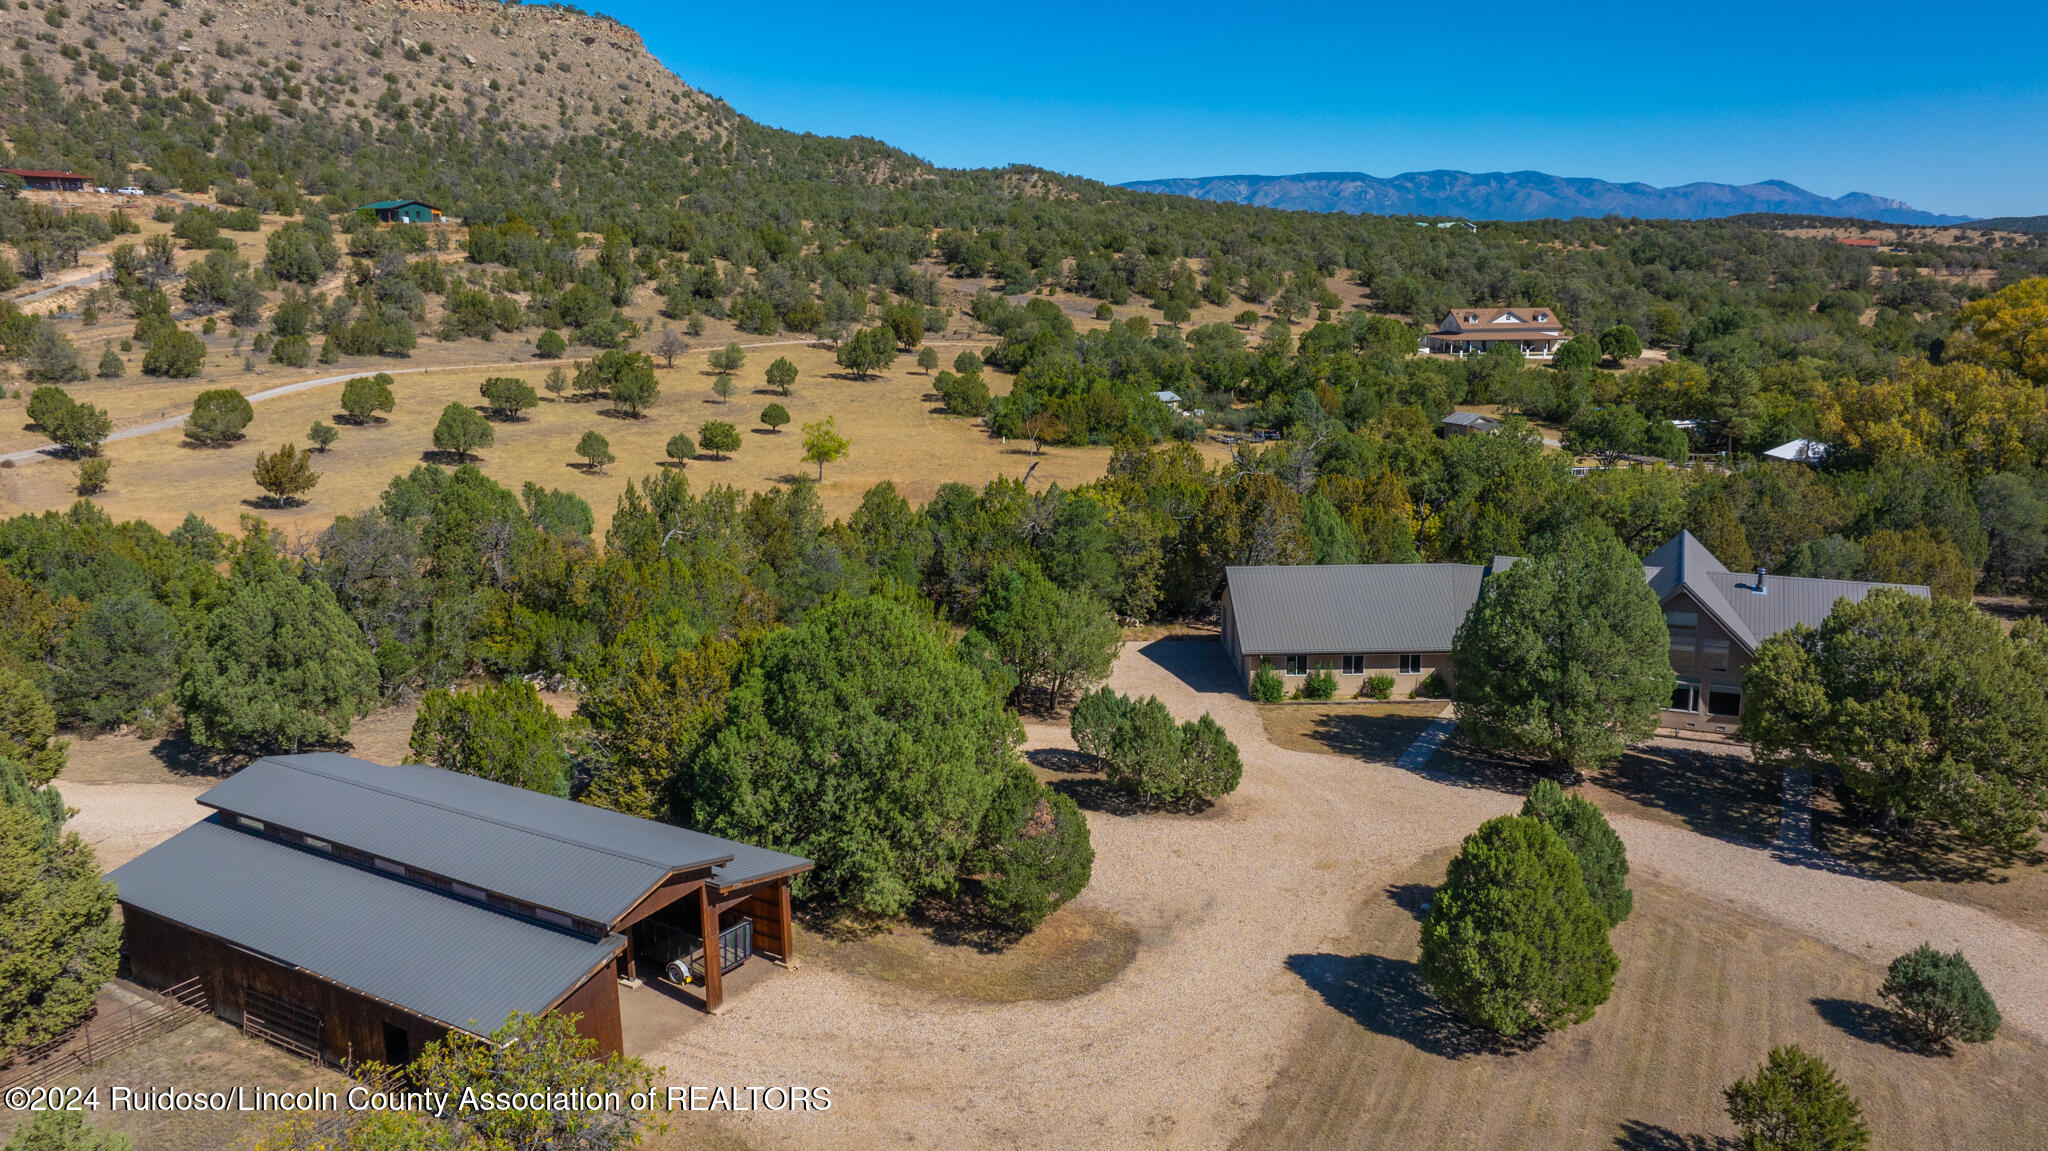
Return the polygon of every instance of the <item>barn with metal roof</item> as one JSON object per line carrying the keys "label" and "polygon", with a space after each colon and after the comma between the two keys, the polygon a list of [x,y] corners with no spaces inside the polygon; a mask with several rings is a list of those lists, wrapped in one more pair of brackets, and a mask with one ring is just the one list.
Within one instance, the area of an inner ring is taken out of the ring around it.
{"label": "barn with metal roof", "polygon": [[450,1029],[486,1036],[514,1013],[570,1012],[603,1052],[622,1049],[619,980],[659,979],[685,986],[707,1011],[722,1005],[724,976],[759,953],[786,964],[792,959],[789,880],[812,865],[801,858],[428,766],[387,766],[328,752],[261,759],[197,798],[213,814],[112,873],[123,906],[129,962],[137,981],[164,988],[200,977],[221,1017],[312,1059],[403,1063]]}

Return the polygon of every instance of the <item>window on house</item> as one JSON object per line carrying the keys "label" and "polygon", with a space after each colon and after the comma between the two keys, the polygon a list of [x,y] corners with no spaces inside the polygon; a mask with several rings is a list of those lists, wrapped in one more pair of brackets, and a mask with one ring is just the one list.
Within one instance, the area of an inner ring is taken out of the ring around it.
{"label": "window on house", "polygon": [[1704,640],[1701,649],[1706,665],[1714,670],[1726,670],[1729,664],[1730,650],[1730,641],[1724,638]]}
{"label": "window on house", "polygon": [[1742,690],[1740,685],[1715,679],[1711,683],[1707,698],[1707,711],[1709,715],[1725,717],[1739,716],[1741,710]]}
{"label": "window on house", "polygon": [[407,868],[401,863],[379,857],[374,859],[374,867],[381,871],[403,877],[407,872]]}
{"label": "window on house", "polygon": [[261,831],[265,830],[265,825],[262,821],[246,816],[237,815],[235,819],[239,825],[250,830]]}
{"label": "window on house", "polygon": [[1365,670],[1365,656],[1360,654],[1342,656],[1342,672],[1346,675],[1363,675]]}
{"label": "window on house", "polygon": [[1700,695],[1700,681],[1695,677],[1679,677],[1673,693],[1670,708],[1671,710],[1696,713],[1699,709]]}
{"label": "window on house", "polygon": [[1688,611],[1666,611],[1665,616],[1668,626],[1674,628],[1695,629],[1698,625],[1698,613]]}
{"label": "window on house", "polygon": [[571,917],[545,908],[536,908],[536,916],[542,920],[568,929],[574,925]]}
{"label": "window on house", "polygon": [[1284,674],[1288,676],[1306,676],[1308,668],[1308,657],[1304,655],[1289,655],[1284,658]]}
{"label": "window on house", "polygon": [[1671,656],[1674,660],[1689,664],[1695,653],[1695,636],[1689,633],[1672,632],[1669,637],[1669,648]]}
{"label": "window on house", "polygon": [[1399,669],[1402,674],[1423,674],[1423,657],[1419,654],[1402,654],[1400,658]]}
{"label": "window on house", "polygon": [[302,840],[303,845],[311,849],[326,852],[332,852],[332,845],[327,841],[306,835]]}
{"label": "window on house", "polygon": [[455,881],[450,887],[453,893],[464,898],[480,902],[488,902],[488,894],[485,890],[472,887]]}

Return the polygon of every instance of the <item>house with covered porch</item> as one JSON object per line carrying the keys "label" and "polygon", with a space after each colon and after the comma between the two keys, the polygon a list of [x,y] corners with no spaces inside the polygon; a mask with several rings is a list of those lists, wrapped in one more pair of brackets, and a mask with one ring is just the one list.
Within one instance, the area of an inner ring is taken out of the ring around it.
{"label": "house with covered porch", "polygon": [[1528,359],[1549,359],[1565,341],[1561,322],[1552,309],[1541,307],[1511,307],[1507,308],[1468,308],[1447,314],[1436,330],[1424,336],[1424,347],[1428,352],[1460,356],[1483,353],[1499,344],[1512,345]]}

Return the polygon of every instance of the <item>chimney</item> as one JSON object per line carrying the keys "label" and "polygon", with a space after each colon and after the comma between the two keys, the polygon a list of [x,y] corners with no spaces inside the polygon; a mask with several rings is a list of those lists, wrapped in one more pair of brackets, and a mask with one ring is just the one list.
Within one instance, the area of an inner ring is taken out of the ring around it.
{"label": "chimney", "polygon": [[1752,589],[1755,594],[1766,594],[1766,568],[1758,566],[1755,573],[1755,581]]}

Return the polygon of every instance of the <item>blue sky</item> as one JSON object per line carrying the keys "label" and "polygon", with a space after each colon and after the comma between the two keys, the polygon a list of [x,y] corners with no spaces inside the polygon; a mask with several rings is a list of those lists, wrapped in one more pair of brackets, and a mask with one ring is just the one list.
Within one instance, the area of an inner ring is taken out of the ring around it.
{"label": "blue sky", "polygon": [[799,2],[677,7],[652,0],[610,0],[594,6],[640,30],[650,49],[683,79],[765,124],[829,135],[872,135],[947,167],[1027,163],[1113,182],[1171,176],[1359,170],[1382,176],[1419,169],[1517,170],[1666,184],[1783,179],[1830,196],[1856,191],[1896,197],[1925,210],[1982,216],[2048,212],[2048,2],[1730,3],[1431,3],[1261,6],[1188,0],[1174,5],[932,3],[918,0],[871,6]]}

